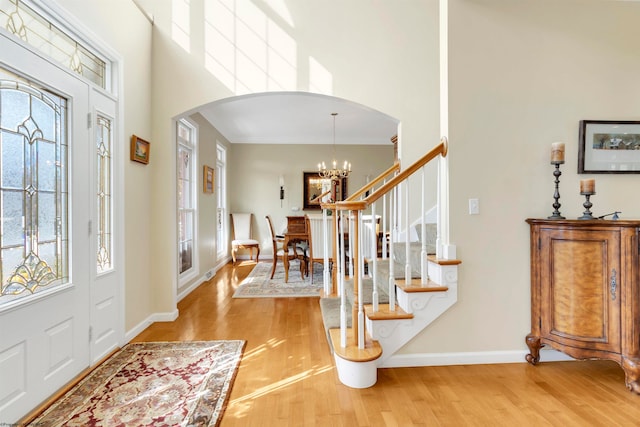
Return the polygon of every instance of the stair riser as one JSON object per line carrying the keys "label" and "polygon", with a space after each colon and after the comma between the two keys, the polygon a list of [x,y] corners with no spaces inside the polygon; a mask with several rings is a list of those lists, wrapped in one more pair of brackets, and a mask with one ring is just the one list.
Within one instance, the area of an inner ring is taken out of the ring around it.
{"label": "stair riser", "polygon": [[447,292],[423,293],[407,293],[402,291],[398,292],[399,305],[406,311],[411,307],[414,319],[390,320],[367,320],[367,328],[373,339],[377,340],[383,348],[383,355],[378,361],[378,366],[383,367],[386,360],[423,330],[457,302],[457,286],[452,284]]}

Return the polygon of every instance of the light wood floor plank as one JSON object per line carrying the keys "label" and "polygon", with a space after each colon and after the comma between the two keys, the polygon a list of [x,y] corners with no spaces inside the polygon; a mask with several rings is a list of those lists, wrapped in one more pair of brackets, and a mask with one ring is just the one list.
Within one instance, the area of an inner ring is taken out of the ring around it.
{"label": "light wood floor plank", "polygon": [[250,263],[242,263],[234,268],[229,264],[179,303],[180,318],[173,322],[152,324],[133,341],[244,339],[248,343],[220,427],[283,426],[367,426],[537,426],[640,426],[640,397],[626,390],[623,370],[613,361],[541,362],[537,367],[524,363],[509,364],[385,369],[378,370],[378,383],[372,388],[360,390],[349,388],[339,383],[323,327],[317,298],[279,298],[233,299],[232,294],[254,266]]}

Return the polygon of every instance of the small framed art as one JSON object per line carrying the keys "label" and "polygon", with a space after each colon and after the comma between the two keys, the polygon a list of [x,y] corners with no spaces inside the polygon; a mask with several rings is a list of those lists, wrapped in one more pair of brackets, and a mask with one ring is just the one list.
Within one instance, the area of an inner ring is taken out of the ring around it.
{"label": "small framed art", "polygon": [[206,165],[204,165],[203,170],[203,192],[206,193],[213,193],[214,191],[214,169]]}
{"label": "small framed art", "polygon": [[131,139],[130,156],[130,160],[145,164],[149,164],[150,150],[150,142],[144,140],[140,138],[135,135],[132,135]]}

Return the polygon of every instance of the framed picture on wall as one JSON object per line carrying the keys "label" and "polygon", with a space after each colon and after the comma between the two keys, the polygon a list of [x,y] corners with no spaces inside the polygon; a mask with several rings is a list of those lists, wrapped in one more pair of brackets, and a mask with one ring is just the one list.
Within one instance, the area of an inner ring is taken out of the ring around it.
{"label": "framed picture on wall", "polygon": [[640,121],[613,121],[581,120],[579,131],[579,144],[578,173],[607,173],[611,174],[640,173]]}
{"label": "framed picture on wall", "polygon": [[341,201],[346,199],[347,195],[347,177],[336,181],[321,177],[318,172],[303,172],[303,210],[321,210],[321,203],[325,203],[330,201],[334,185],[335,187],[336,200]]}
{"label": "framed picture on wall", "polygon": [[203,192],[206,193],[213,193],[214,191],[214,169],[206,165],[204,165],[203,169]]}
{"label": "framed picture on wall", "polygon": [[130,160],[145,164],[149,164],[150,150],[150,142],[146,141],[141,138],[137,137],[136,135],[132,135],[131,139],[130,156]]}

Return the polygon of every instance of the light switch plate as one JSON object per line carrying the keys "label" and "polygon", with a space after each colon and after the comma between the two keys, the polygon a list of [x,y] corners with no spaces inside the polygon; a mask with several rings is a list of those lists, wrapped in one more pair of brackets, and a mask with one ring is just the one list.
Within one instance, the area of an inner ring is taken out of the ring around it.
{"label": "light switch plate", "polygon": [[475,215],[479,214],[479,199],[475,198],[471,198],[470,200],[469,198],[469,214],[471,215]]}

